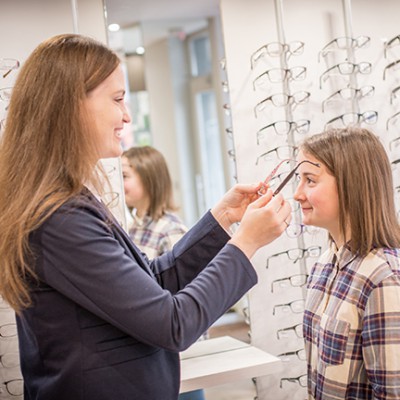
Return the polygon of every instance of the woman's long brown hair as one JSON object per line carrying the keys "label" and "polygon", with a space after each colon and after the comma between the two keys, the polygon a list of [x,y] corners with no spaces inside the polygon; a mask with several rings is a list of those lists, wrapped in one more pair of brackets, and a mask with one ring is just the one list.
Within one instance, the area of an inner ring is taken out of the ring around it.
{"label": "woman's long brown hair", "polygon": [[30,305],[31,301],[27,279],[35,276],[30,259],[33,255],[29,245],[29,235],[43,223],[59,206],[82,190],[83,183],[90,183],[99,189],[101,180],[95,168],[98,158],[93,127],[83,105],[86,95],[107,78],[119,64],[119,59],[112,51],[97,41],[79,35],[66,34],[56,36],[40,44],[27,59],[20,70],[12,93],[4,132],[1,138],[0,149],[0,294],[17,312]]}

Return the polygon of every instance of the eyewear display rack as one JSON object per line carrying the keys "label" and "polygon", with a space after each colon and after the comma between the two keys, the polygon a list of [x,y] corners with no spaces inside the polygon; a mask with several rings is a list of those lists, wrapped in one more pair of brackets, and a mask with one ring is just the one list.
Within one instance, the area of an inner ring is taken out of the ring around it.
{"label": "eyewear display rack", "polygon": [[[221,12],[225,50],[223,64],[223,89],[229,101],[224,105],[225,112],[230,111],[226,129],[233,146],[229,154],[235,165],[235,177],[238,182],[245,183],[261,181],[284,159],[295,160],[296,148],[303,138],[328,128],[360,125],[369,128],[379,135],[387,150],[392,163],[396,196],[400,191],[400,175],[397,169],[400,164],[400,73],[396,72],[400,67],[400,39],[396,17],[400,12],[400,3],[395,0],[370,1],[358,0],[328,0],[321,2],[310,0],[252,0],[245,2],[238,0],[221,0]],[[252,261],[258,272],[259,282],[249,293],[245,315],[248,319],[251,344],[282,359],[283,368],[278,373],[255,379],[258,400],[276,399],[304,400],[307,396],[306,381],[306,366],[302,333],[302,315],[304,307],[306,280],[313,264],[328,245],[328,236],[326,232],[301,225],[301,213],[295,201],[289,200],[293,204],[292,226],[276,241],[257,252]],[[277,185],[294,165],[294,160],[281,166],[270,184]],[[295,180],[282,191],[286,199],[292,199],[296,185]],[[386,23],[376,24],[376,15]]]}

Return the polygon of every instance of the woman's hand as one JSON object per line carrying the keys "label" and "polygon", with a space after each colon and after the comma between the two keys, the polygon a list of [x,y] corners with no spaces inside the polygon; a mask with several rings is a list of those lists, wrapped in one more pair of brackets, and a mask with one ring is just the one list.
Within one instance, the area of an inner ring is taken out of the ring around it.
{"label": "woman's hand", "polygon": [[291,208],[289,203],[285,201],[280,193],[273,198],[271,189],[269,189],[266,194],[249,204],[244,214],[239,227],[232,237],[230,242],[242,250],[250,259],[258,249],[273,241],[282,234],[289,224],[291,219]]}
{"label": "woman's hand", "polygon": [[227,192],[216,206],[211,209],[211,212],[215,218],[224,229],[228,231],[230,226],[234,223],[241,221],[242,218],[249,204],[253,202],[259,198],[258,192],[261,186],[261,183],[257,184],[238,184],[233,187]]}

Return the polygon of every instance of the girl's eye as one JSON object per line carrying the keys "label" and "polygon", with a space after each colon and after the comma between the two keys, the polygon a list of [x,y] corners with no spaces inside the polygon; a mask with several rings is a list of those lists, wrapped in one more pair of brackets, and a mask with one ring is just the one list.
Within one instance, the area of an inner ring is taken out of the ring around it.
{"label": "girl's eye", "polygon": [[315,183],[312,179],[308,178],[306,178],[307,185],[308,184],[310,184]]}

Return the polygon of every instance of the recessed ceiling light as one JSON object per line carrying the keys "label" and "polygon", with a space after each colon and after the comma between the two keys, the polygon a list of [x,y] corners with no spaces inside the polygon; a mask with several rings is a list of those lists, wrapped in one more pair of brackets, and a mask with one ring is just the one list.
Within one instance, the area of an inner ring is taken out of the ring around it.
{"label": "recessed ceiling light", "polygon": [[142,55],[145,53],[145,48],[142,46],[138,46],[135,51],[137,53],[135,54]]}
{"label": "recessed ceiling light", "polygon": [[111,32],[116,32],[120,30],[120,25],[116,23],[115,23],[108,25],[108,30]]}

